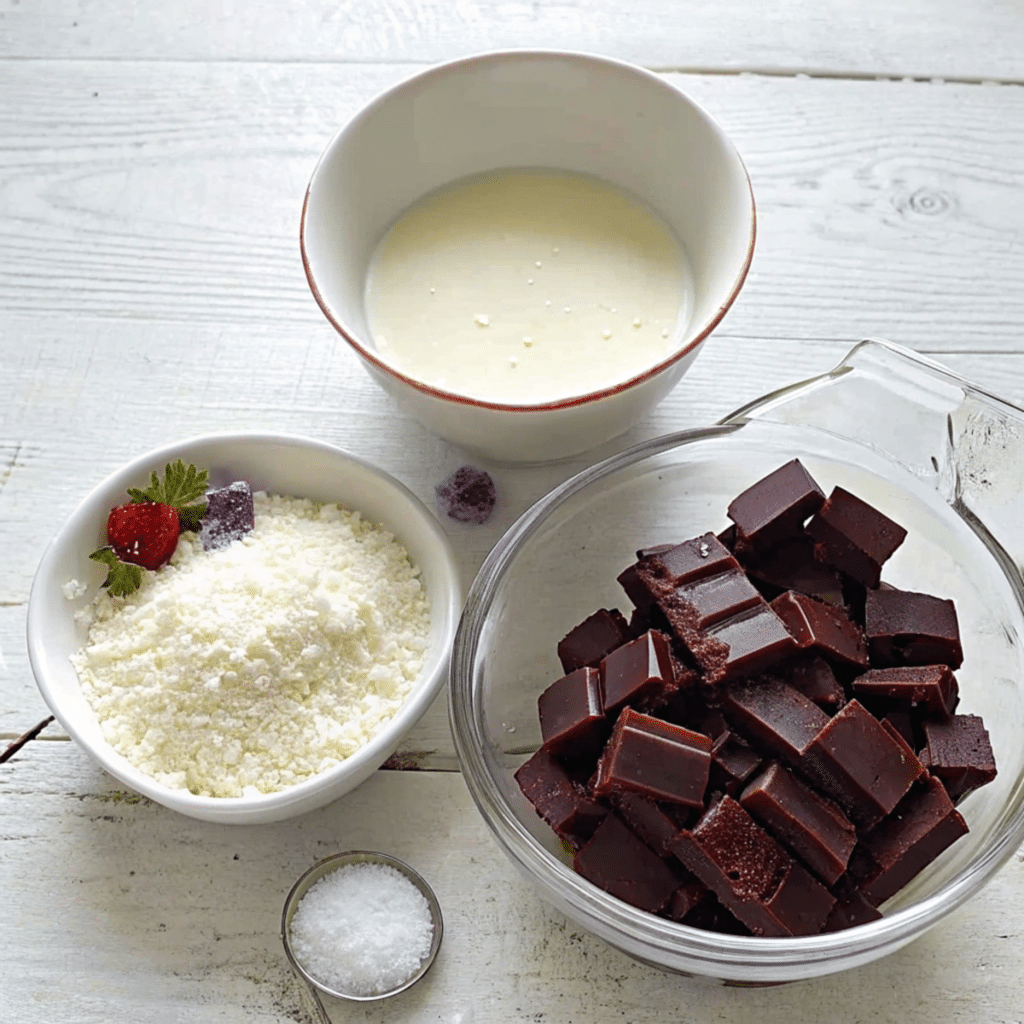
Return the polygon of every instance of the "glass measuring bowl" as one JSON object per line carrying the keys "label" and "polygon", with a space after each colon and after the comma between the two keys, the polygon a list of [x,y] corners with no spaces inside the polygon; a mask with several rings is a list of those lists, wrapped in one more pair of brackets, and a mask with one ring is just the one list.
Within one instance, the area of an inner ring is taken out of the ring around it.
{"label": "glass measuring bowl", "polygon": [[[913,940],[975,894],[1019,846],[1024,836],[1024,587],[1018,564],[1024,545],[1019,525],[1024,519],[1024,412],[929,361],[887,342],[867,341],[854,348],[832,372],[756,400],[711,428],[685,431],[639,445],[577,475],[529,509],[495,546],[471,588],[454,646],[450,684],[450,718],[464,776],[481,813],[507,855],[540,894],[573,921],[640,960],[671,971],[749,984],[767,984],[826,974],[875,960]],[[1000,775],[959,805],[971,831],[885,905],[883,919],[841,932],[795,938],[757,938],[710,933],[650,915],[617,900],[574,873],[564,850],[519,791],[512,773],[540,743],[536,696],[562,673],[555,653],[558,639],[594,610],[626,602],[615,578],[640,548],[726,527],[725,507],[739,491],[792,457],[799,457],[826,492],[840,483],[906,527],[910,536],[885,567],[882,578],[895,586],[952,598],[957,604],[964,650],[959,713],[981,714],[989,730]]]}

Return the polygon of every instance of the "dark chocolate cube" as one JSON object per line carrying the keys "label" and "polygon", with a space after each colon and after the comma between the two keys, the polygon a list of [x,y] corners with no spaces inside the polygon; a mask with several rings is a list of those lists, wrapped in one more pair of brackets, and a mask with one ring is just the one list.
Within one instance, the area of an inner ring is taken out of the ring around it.
{"label": "dark chocolate cube", "polygon": [[731,798],[725,796],[705,812],[692,830],[679,832],[669,845],[679,860],[716,894],[721,902],[756,935],[776,936],[814,934],[820,931],[835,902],[828,890],[800,865]]}
{"label": "dark chocolate cube", "polygon": [[722,620],[756,606],[763,604],[763,598],[741,569],[737,567],[702,579],[682,584],[673,590],[671,600],[663,601],[661,606],[669,622],[677,632],[676,624],[681,611],[685,608],[684,617],[679,628],[705,630]]}
{"label": "dark chocolate cube", "polygon": [[648,556],[641,560],[661,581],[673,587],[738,567],[736,559],[714,534],[709,532]]}
{"label": "dark chocolate cube", "polygon": [[905,744],[899,741],[856,700],[850,700],[823,728],[807,747],[799,768],[823,792],[837,802],[854,824],[861,828],[871,827],[891,812],[910,787],[924,772],[924,768]]}
{"label": "dark chocolate cube", "polygon": [[709,737],[677,725],[627,708],[621,712],[599,761],[591,789],[596,797],[603,797],[615,790],[622,789],[637,792],[654,800],[678,803],[688,807],[699,808],[703,805],[711,761],[711,741]]}
{"label": "dark chocolate cube", "polygon": [[913,666],[944,664],[955,670],[961,665],[963,658],[957,615],[953,601],[929,595],[889,588],[867,592],[865,606],[865,630],[872,667]]}
{"label": "dark chocolate cube", "polygon": [[820,655],[837,666],[859,670],[868,667],[868,653],[861,630],[854,625],[842,610],[826,604],[809,596],[788,590],[771,602],[771,607],[782,620],[802,650]]}
{"label": "dark chocolate cube", "polygon": [[740,680],[724,685],[721,694],[722,710],[731,724],[755,749],[794,765],[800,763],[806,748],[829,722],[827,714],[796,689],[776,677],[765,676],[752,679]]}
{"label": "dark chocolate cube", "polygon": [[821,507],[825,500],[824,493],[799,461],[794,459],[780,467],[738,495],[728,506],[727,515],[735,523],[737,530],[736,543],[738,548],[758,547],[799,531],[804,521]]}
{"label": "dark chocolate cube", "polygon": [[834,884],[844,873],[856,843],[855,828],[837,806],[819,795],[779,764],[774,763],[746,787],[739,799],[742,806],[776,838],[794,853],[828,885]]}
{"label": "dark chocolate cube", "polygon": [[659,856],[631,831],[615,813],[609,813],[596,830],[592,838],[575,854],[574,867],[579,874],[610,894],[640,909],[655,913],[665,906],[686,877],[672,862]]}
{"label": "dark chocolate cube", "polygon": [[824,504],[805,526],[806,533],[817,542],[816,554],[819,559],[851,576],[868,587],[878,587],[881,567],[902,543],[906,536],[906,530],[871,505],[840,487],[836,487]]}
{"label": "dark chocolate cube", "polygon": [[557,651],[564,672],[569,673],[584,667],[596,667],[606,655],[632,638],[628,623],[617,609],[600,609],[573,628],[558,644]]}
{"label": "dark chocolate cube", "polygon": [[952,671],[947,665],[928,665],[871,669],[855,678],[852,683],[853,694],[866,706],[879,713],[902,707],[919,710],[937,718],[948,719],[956,708],[959,697],[958,684]]}
{"label": "dark chocolate cube", "polygon": [[582,668],[570,673],[551,684],[538,698],[539,719],[544,745],[556,755],[577,759],[596,758],[603,747],[611,728],[604,711],[599,670],[592,668]]}
{"label": "dark chocolate cube", "polygon": [[828,663],[819,656],[796,658],[784,667],[785,680],[791,685],[828,713],[833,713],[847,701],[845,692]]}
{"label": "dark chocolate cube", "polygon": [[649,549],[639,553],[638,561],[620,574],[618,581],[638,609],[648,614],[660,598],[681,585],[729,570],[738,570],[739,564],[729,550],[711,532],[675,545]]}
{"label": "dark chocolate cube", "polygon": [[743,786],[761,766],[762,760],[761,756],[731,730],[726,729],[713,741],[711,766],[709,778],[709,787],[735,796]]}
{"label": "dark chocolate cube", "polygon": [[601,662],[600,671],[604,710],[613,719],[625,705],[643,705],[649,709],[663,703],[676,688],[676,673],[667,636],[654,630],[611,651]]}
{"label": "dark chocolate cube", "polygon": [[542,748],[516,770],[515,777],[524,795],[558,836],[574,848],[578,848],[593,835],[594,831],[607,814],[607,809],[588,795],[581,785],[575,781],[549,750]]}
{"label": "dark chocolate cube", "polygon": [[967,793],[993,780],[997,774],[995,761],[988,733],[981,718],[974,715],[957,715],[947,720],[926,720],[923,724],[925,743],[919,757],[930,772],[941,780],[952,800],[956,802]]}
{"label": "dark chocolate cube", "polygon": [[836,899],[836,903],[825,924],[822,932],[829,933],[834,932],[880,919],[882,915],[860,892],[847,878],[840,881],[833,890]]}
{"label": "dark chocolate cube", "polygon": [[797,644],[783,622],[765,602],[758,606],[723,621],[705,631],[703,643],[685,642],[704,671],[706,683],[714,683],[763,671],[797,652]]}
{"label": "dark chocolate cube", "polygon": [[240,539],[253,530],[255,524],[253,498],[250,484],[245,481],[236,481],[230,485],[209,491],[206,495],[207,507],[200,524],[200,537],[204,550],[217,550],[226,547],[234,541]]}
{"label": "dark chocolate cube", "polygon": [[680,886],[673,894],[669,902],[664,908],[662,912],[664,916],[677,921],[682,921],[703,902],[707,899],[709,892],[706,886],[693,876]]}
{"label": "dark chocolate cube", "polygon": [[668,813],[664,807],[651,798],[640,793],[624,789],[611,791],[610,800],[615,810],[636,835],[647,845],[661,856],[669,856],[668,842],[682,826],[677,818]]}
{"label": "dark chocolate cube", "polygon": [[941,782],[934,777],[925,776],[923,782],[912,789],[901,801],[891,815],[862,837],[856,867],[860,890],[866,900],[877,906],[892,896],[957,839],[968,831],[963,818],[955,809]]}
{"label": "dark chocolate cube", "polygon": [[843,607],[846,601],[843,579],[838,571],[818,560],[814,554],[814,542],[804,534],[799,534],[777,545],[769,547],[752,555],[743,554],[742,563],[751,579],[769,601],[788,589],[816,598],[834,607]]}

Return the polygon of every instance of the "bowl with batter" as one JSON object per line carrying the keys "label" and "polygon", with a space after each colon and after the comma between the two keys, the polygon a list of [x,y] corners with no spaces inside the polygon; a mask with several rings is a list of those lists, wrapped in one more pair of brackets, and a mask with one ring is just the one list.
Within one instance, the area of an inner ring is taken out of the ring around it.
{"label": "bowl with batter", "polygon": [[409,414],[450,442],[493,459],[529,462],[566,458],[620,435],[658,403],[678,381],[739,293],[752,258],[756,214],[748,175],[732,142],[704,110],[664,79],[618,60],[549,50],[486,53],[451,62],[412,77],[375,99],[338,132],[321,157],[306,192],[300,234],[304,266],[313,295],[330,322],[354,349],[371,375]]}
{"label": "bowl with batter", "polygon": [[[332,445],[293,435],[244,433],[199,436],[139,456],[100,483],[79,505],[43,553],[30,595],[27,632],[29,656],[42,697],[73,739],[124,785],[164,806],[202,820],[249,824],[280,820],[320,807],[354,788],[380,766],[435,699],[446,678],[449,650],[461,606],[461,589],[451,547],[432,513],[398,481],[370,463]],[[208,473],[207,510],[199,530],[182,529],[168,562],[139,570],[137,589],[118,594],[118,576],[90,556],[111,539],[108,518],[138,488],[178,460]],[[251,518],[241,535],[206,545],[214,492],[229,490],[244,481],[252,491]]]}

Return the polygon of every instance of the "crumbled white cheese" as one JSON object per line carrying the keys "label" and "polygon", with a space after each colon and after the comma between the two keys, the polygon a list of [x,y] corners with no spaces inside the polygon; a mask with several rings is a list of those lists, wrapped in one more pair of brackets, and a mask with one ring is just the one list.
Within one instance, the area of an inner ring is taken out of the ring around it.
{"label": "crumbled white cheese", "polygon": [[112,598],[105,590],[83,613],[89,623],[87,644],[71,659],[108,742],[138,768],[168,786],[222,797],[280,790],[338,764],[362,747],[398,710],[418,677],[429,641],[429,609],[424,587],[404,548],[386,531],[337,506],[256,493],[254,531],[220,551],[205,552],[196,534],[183,534],[171,562],[157,573],[146,573],[142,587],[128,598]]}
{"label": "crumbled white cheese", "polygon": [[65,597],[68,601],[72,601],[84,595],[87,590],[87,585],[74,578],[62,585],[61,589]]}

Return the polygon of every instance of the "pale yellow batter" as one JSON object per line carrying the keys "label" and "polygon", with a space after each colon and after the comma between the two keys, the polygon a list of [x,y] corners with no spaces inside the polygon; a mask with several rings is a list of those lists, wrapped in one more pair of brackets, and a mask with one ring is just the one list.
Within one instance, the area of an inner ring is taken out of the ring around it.
{"label": "pale yellow batter", "polygon": [[486,400],[519,403],[543,402],[601,389],[631,377],[670,355],[689,316],[690,276],[682,250],[669,228],[644,205],[597,178],[551,171],[511,169],[469,178],[428,196],[401,215],[385,235],[371,262],[365,296],[369,327],[380,354],[398,369],[439,388]]}

